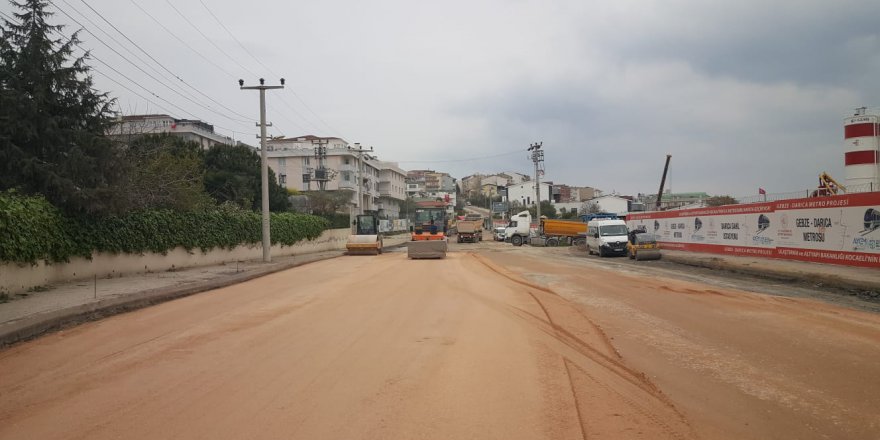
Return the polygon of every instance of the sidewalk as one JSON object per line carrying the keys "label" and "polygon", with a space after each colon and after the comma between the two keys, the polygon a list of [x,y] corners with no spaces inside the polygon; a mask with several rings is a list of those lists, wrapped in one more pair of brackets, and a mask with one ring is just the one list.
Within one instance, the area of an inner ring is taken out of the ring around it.
{"label": "sidewalk", "polygon": [[719,254],[701,253],[673,250],[663,250],[663,260],[691,266],[722,270],[756,276],[789,281],[806,282],[832,288],[863,291],[880,292],[880,269],[865,268],[786,260]]}
{"label": "sidewalk", "polygon": [[[114,278],[101,278],[53,284],[45,290],[15,297],[8,302],[0,304],[0,347],[33,338],[49,331],[185,296],[223,287],[316,261],[342,256],[345,252],[341,250],[272,258],[271,264],[256,260],[187,268],[171,272],[135,274]],[[408,235],[385,237],[385,248],[400,246],[408,239]]]}

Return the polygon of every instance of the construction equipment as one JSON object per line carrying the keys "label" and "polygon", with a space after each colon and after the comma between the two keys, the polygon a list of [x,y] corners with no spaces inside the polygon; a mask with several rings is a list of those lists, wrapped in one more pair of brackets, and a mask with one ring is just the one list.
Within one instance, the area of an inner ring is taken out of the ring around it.
{"label": "construction equipment", "polygon": [[628,232],[627,252],[630,259],[634,259],[638,261],[643,260],[656,260],[661,258],[660,248],[657,242],[654,234],[647,233],[646,229],[639,229]]}
{"label": "construction equipment", "polygon": [[667,154],[664,168],[661,180],[655,208],[658,212],[661,208],[661,204],[662,196],[669,167],[669,164],[671,159],[671,155]]}
{"label": "construction equipment", "polygon": [[813,197],[822,196],[831,196],[846,192],[846,187],[840,184],[826,172],[822,172],[819,176],[819,185],[817,190],[813,191],[812,195]]}
{"label": "construction equipment", "polygon": [[459,220],[456,224],[457,234],[457,242],[460,243],[465,242],[476,243],[482,240],[482,229],[484,222],[482,217],[478,215],[472,215],[468,214],[464,220]]}
{"label": "construction equipment", "polygon": [[544,240],[545,246],[558,246],[564,244],[569,244],[586,234],[587,228],[587,223],[578,221],[550,219],[542,218],[540,224],[539,234]]}
{"label": "construction equipment", "polygon": [[415,210],[414,224],[411,236],[411,241],[407,242],[408,258],[413,259],[434,259],[445,258],[448,246],[447,237],[448,226],[445,206],[432,206],[428,204],[420,207]]}
{"label": "construction equipment", "polygon": [[378,255],[382,253],[383,249],[383,238],[378,229],[378,219],[373,215],[366,214],[357,216],[355,221],[356,233],[349,236],[346,246],[348,255]]}

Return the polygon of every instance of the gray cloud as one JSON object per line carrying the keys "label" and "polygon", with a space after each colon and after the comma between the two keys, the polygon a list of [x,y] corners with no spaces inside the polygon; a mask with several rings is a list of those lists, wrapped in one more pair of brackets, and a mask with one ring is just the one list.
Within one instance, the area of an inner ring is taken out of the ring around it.
{"label": "gray cloud", "polygon": [[[842,178],[842,119],[853,107],[878,104],[880,96],[875,77],[880,68],[879,3],[868,1],[699,2],[692,0],[654,1],[506,1],[424,3],[405,1],[252,2],[246,5],[228,0],[205,1],[253,55],[289,82],[288,91],[268,95],[273,133],[293,136],[307,133],[333,135],[375,146],[382,159],[432,161],[403,163],[407,168],[435,168],[457,176],[508,169],[529,173],[531,165],[523,151],[531,142],[544,141],[548,180],[630,193],[656,191],[665,153],[672,153],[672,189],[738,195],[754,193],[760,185],[771,191],[791,191],[812,186],[820,170]],[[176,6],[235,61],[213,47],[163,2],[136,0],[194,48],[224,68],[213,67],[171,37],[127,1],[87,0],[166,66],[199,89],[253,120],[257,118],[257,94],[239,91],[235,79],[273,78],[211,19],[199,2],[175,2]],[[134,69],[87,34],[81,35],[88,48],[148,88],[203,119],[256,143],[254,123],[224,119],[184,100]],[[98,75],[97,87],[114,92],[123,109],[162,111]],[[60,13],[53,18],[69,24]]]}

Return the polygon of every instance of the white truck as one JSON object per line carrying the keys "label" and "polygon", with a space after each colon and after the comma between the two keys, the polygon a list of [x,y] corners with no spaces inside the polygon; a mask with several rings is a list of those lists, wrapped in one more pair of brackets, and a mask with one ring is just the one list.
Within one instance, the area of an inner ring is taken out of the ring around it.
{"label": "white truck", "polygon": [[515,215],[511,216],[510,220],[505,230],[505,242],[509,242],[516,246],[520,246],[525,243],[529,243],[529,238],[531,234],[531,222],[532,218],[529,211],[523,211]]}
{"label": "white truck", "polygon": [[596,253],[601,257],[617,254],[618,255],[624,255],[627,253],[628,231],[625,220],[607,219],[598,219],[587,222],[586,249],[589,255]]}

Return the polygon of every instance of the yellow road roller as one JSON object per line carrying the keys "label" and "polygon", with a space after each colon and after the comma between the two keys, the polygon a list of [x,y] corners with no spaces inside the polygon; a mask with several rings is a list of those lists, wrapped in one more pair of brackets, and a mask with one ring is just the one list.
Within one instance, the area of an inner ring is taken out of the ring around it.
{"label": "yellow road roller", "polygon": [[661,258],[661,254],[659,245],[654,234],[650,234],[643,230],[635,230],[628,233],[627,252],[630,259],[634,259],[638,261],[643,260],[656,260]]}
{"label": "yellow road roller", "polygon": [[378,231],[378,219],[372,215],[358,215],[355,221],[356,233],[349,236],[346,246],[348,255],[378,255],[382,253],[383,249],[383,240],[382,236]]}

